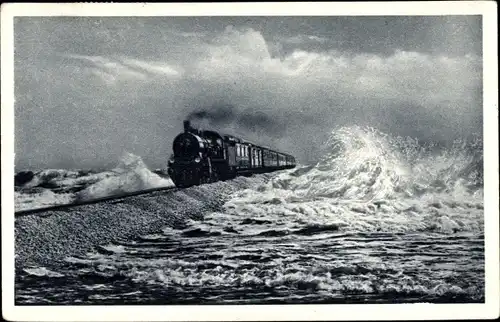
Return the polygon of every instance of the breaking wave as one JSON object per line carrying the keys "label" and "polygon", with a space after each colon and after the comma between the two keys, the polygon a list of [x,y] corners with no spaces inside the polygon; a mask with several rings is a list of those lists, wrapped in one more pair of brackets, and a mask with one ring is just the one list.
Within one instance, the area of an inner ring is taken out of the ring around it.
{"label": "breaking wave", "polygon": [[113,170],[98,172],[86,170],[47,169],[35,172],[25,172],[18,174],[16,180],[20,183],[16,184],[15,199],[15,205],[16,211],[71,203],[146,189],[167,186],[173,186],[173,181],[149,170],[140,157],[126,152]]}
{"label": "breaking wave", "polygon": [[169,179],[162,178],[157,174],[148,169],[148,168],[140,157],[129,153],[125,153],[118,165],[113,171],[115,175],[104,179],[88,187],[77,194],[77,200],[86,200],[115,195],[119,195],[124,193],[138,191],[153,188],[173,186],[173,182]]}
{"label": "breaking wave", "polygon": [[317,225],[327,225],[336,224],[354,231],[430,231],[449,232],[482,230],[483,201],[482,147],[479,140],[473,142],[457,141],[449,148],[439,148],[434,145],[422,145],[416,139],[398,137],[394,138],[371,128],[349,127],[333,132],[324,149],[325,153],[317,164],[283,172],[264,185],[252,190],[240,191],[226,206],[227,213],[241,219],[241,213],[252,213],[257,218],[262,215],[293,218]]}

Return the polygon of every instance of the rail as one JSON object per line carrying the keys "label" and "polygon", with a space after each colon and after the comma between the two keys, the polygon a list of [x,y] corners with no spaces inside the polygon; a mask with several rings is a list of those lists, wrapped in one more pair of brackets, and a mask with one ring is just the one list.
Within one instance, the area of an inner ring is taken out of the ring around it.
{"label": "rail", "polygon": [[57,205],[46,207],[36,208],[16,211],[14,216],[21,216],[38,213],[50,211],[66,210],[72,208],[84,205],[92,204],[129,197],[146,194],[153,192],[160,191],[176,191],[180,189],[176,187],[171,186],[167,187],[164,187],[147,189],[133,192],[116,195],[99,198],[67,204]]}

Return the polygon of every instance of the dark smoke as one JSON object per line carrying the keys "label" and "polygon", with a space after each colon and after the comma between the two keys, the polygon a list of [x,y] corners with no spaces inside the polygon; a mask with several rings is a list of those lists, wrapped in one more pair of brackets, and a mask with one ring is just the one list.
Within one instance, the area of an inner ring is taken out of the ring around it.
{"label": "dark smoke", "polygon": [[217,128],[221,127],[225,128],[231,125],[238,130],[245,132],[250,132],[266,134],[281,137],[285,134],[286,128],[286,124],[281,120],[277,118],[273,118],[271,114],[267,114],[261,111],[253,111],[249,109],[241,111],[237,109],[234,105],[221,103],[211,104],[209,108],[200,109],[192,112],[185,118],[192,122],[194,126],[201,123],[202,124]]}
{"label": "dark smoke", "polygon": [[210,122],[210,123],[215,125],[222,124],[228,124],[234,121],[235,117],[234,106],[225,104],[215,104],[210,107],[211,108],[203,109],[191,112],[187,117],[188,120],[193,121],[201,121],[205,120]]}

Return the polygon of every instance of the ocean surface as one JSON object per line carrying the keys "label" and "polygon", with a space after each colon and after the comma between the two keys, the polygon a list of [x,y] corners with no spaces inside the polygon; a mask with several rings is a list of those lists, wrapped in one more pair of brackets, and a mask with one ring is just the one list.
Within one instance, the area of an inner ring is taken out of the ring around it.
{"label": "ocean surface", "polygon": [[[16,267],[15,304],[57,305],[100,304],[248,304],[318,303],[407,303],[422,302],[445,303],[484,303],[484,229],[482,147],[480,142],[458,142],[445,148],[408,138],[393,137],[369,128],[347,127],[333,132],[318,163],[275,173],[264,184],[256,175],[250,188],[237,191],[216,211],[206,213],[201,220],[187,219],[175,227],[165,227],[153,233],[96,246],[84,256],[68,256],[49,265]],[[41,192],[34,182],[16,188],[16,209],[21,209],[103,196],[117,192],[171,185],[171,181],[148,170],[139,157],[127,154],[115,170],[107,172],[66,175],[67,186],[60,184],[62,175],[56,179],[59,191],[49,187]],[[42,171],[32,180],[40,180]],[[72,190],[76,181],[81,187]]]}

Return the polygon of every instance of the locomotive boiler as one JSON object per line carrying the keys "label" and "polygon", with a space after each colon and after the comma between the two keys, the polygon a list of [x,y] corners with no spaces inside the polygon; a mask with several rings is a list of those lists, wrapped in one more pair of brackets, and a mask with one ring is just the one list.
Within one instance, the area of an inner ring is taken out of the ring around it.
{"label": "locomotive boiler", "polygon": [[168,162],[168,174],[177,187],[185,187],[235,178],[240,175],[248,175],[293,168],[297,165],[294,156],[265,147],[257,145],[243,139],[209,130],[199,130],[192,127],[189,121],[184,121],[184,132],[177,135],[173,141],[173,153]]}

